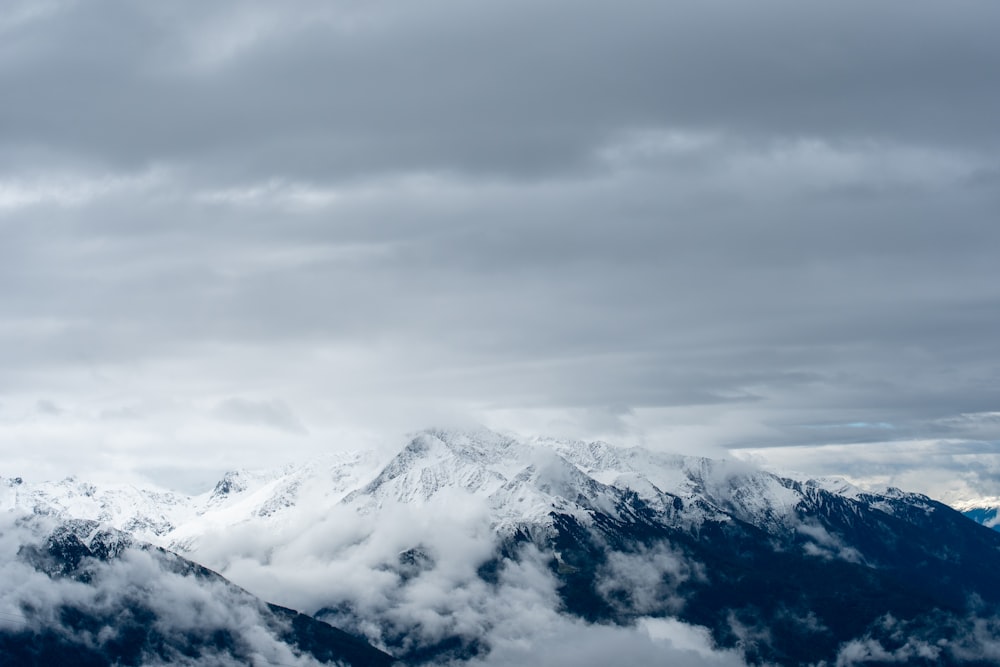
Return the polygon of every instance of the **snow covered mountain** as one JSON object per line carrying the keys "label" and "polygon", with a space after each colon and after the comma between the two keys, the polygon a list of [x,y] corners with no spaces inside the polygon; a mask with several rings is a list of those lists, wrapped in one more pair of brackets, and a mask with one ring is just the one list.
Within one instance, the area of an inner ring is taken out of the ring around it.
{"label": "snow covered mountain", "polygon": [[[154,543],[183,551],[191,550],[198,537],[251,522],[281,522],[283,513],[295,513],[301,496],[324,506],[350,505],[362,513],[376,512],[386,504],[423,506],[440,496],[460,492],[486,501],[493,526],[501,534],[510,534],[526,526],[552,526],[552,512],[572,515],[587,523],[595,512],[613,515],[625,496],[635,495],[680,525],[692,527],[708,520],[738,519],[775,530],[790,526],[803,494],[789,487],[788,481],[741,463],[658,453],[639,448],[616,447],[602,442],[582,442],[541,439],[524,440],[486,430],[458,432],[430,431],[418,434],[387,462],[371,452],[340,453],[302,465],[267,471],[238,470],[227,473],[210,493],[194,496],[122,486],[99,487],[73,478],[27,485],[19,478],[0,478],[0,509],[20,507],[45,515],[95,520]],[[806,486],[820,488],[824,482],[808,480]],[[861,491],[852,489],[854,499]]]}
{"label": "snow covered mountain", "polygon": [[21,477],[0,478],[0,511],[21,508],[36,514],[63,519],[85,519],[95,521],[128,533],[140,540],[161,546],[184,550],[184,543],[190,536],[234,526],[252,519],[272,516],[294,505],[303,486],[317,486],[320,495],[335,502],[368,479],[377,468],[379,461],[373,452],[332,454],[302,465],[264,471],[235,470],[227,473],[210,492],[193,496],[160,489],[144,489],[129,485],[111,485],[99,486],[71,477],[55,482],[26,483]]}
{"label": "snow covered mountain", "polygon": [[374,644],[413,663],[541,664],[539,648],[586,625],[590,633],[612,633],[660,660],[683,653],[688,664],[862,664],[881,656],[916,664],[974,664],[1000,647],[989,642],[1000,600],[1000,534],[981,528],[939,502],[893,489],[869,493],[838,480],[784,479],[742,463],[673,455],[607,444],[520,438],[484,430],[453,432],[430,430],[414,436],[393,456],[346,454],[266,473],[228,473],[212,492],[197,497],[127,488],[99,489],[74,480],[34,486],[11,478],[0,481],[0,505],[54,516],[96,519],[181,553],[216,570],[260,596],[306,612],[368,638]]}

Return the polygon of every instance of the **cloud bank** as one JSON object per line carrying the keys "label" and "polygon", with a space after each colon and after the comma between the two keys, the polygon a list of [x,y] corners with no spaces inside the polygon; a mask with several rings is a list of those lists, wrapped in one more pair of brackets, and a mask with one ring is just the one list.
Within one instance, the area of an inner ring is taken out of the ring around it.
{"label": "cloud bank", "polygon": [[996,424],[962,425],[959,416],[994,412],[1000,402],[997,359],[1000,149],[995,5],[979,2],[842,2],[827,8],[780,0],[755,3],[551,2],[297,3],[294,8],[259,2],[146,6],[112,0],[13,2],[0,22],[0,300],[0,441],[10,474],[108,470],[194,486],[235,465],[259,465],[444,422],[479,422],[526,432],[623,439],[688,450],[928,439],[949,419],[953,438],[993,447],[1000,438]]}

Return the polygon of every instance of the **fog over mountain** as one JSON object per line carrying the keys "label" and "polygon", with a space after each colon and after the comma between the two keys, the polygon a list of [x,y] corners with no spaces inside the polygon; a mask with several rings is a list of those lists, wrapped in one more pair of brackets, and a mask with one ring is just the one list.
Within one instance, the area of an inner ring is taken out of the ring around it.
{"label": "fog over mountain", "polygon": [[157,665],[178,664],[209,667],[252,665],[309,666],[332,663],[356,667],[389,667],[395,659],[350,635],[288,609],[267,604],[210,571],[177,555],[134,541],[131,536],[90,521],[71,519],[57,522],[43,515],[6,511],[0,514],[0,656],[4,664],[25,666],[73,664],[88,667],[108,665]]}

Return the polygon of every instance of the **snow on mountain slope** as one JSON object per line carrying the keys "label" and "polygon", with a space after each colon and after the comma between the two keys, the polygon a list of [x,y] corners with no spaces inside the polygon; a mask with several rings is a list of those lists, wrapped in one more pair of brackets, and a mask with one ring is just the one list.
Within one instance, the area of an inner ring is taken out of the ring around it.
{"label": "snow on mountain slope", "polygon": [[694,525],[708,519],[723,520],[732,516],[763,526],[784,526],[802,497],[775,476],[740,463],[658,453],[638,448],[617,447],[600,441],[590,443],[544,439],[523,440],[484,430],[458,433],[431,430],[415,437],[370,483],[344,499],[367,512],[387,502],[422,503],[446,489],[459,490],[488,499],[495,525],[510,529],[520,523],[547,523],[550,512],[570,513],[585,521],[594,510],[613,515],[623,492],[630,491],[654,506],[664,510],[685,509],[676,519]]}
{"label": "snow on mountain slope", "polygon": [[140,489],[130,485],[112,485],[99,487],[72,477],[56,482],[27,483],[19,477],[0,479],[0,509],[25,508],[37,514],[66,519],[83,519],[96,521],[130,533],[141,539],[154,542],[165,537],[193,516],[193,505],[189,497],[167,491]]}
{"label": "snow on mountain slope", "polygon": [[615,514],[622,490],[599,482],[561,456],[553,448],[483,430],[459,433],[430,431],[417,435],[384,468],[369,484],[349,495],[344,502],[356,506],[361,512],[369,512],[387,503],[408,504],[423,504],[442,493],[460,492],[479,497],[489,506],[494,527],[507,534],[523,524],[549,524],[552,511],[571,514],[585,521],[594,510]]}
{"label": "snow on mountain slope", "polygon": [[276,471],[238,471],[227,473],[211,492],[189,499],[194,515],[189,515],[188,520],[160,539],[163,544],[177,550],[190,551],[195,550],[200,536],[225,530],[251,522],[273,525],[283,520],[286,513],[294,511],[303,496],[309,497],[309,503],[320,503],[327,506],[337,503],[346,495],[368,481],[379,468],[383,458],[373,452],[343,452],[329,454],[300,466],[288,466]]}
{"label": "snow on mountain slope", "polygon": [[677,455],[608,444],[539,438],[525,439],[483,429],[457,432],[429,430],[416,435],[389,461],[373,452],[333,453],[308,463],[267,471],[234,471],[226,474],[211,492],[196,496],[124,486],[96,486],[76,479],[30,484],[13,477],[0,481],[0,507],[25,507],[39,514],[96,520],[155,544],[185,551],[196,550],[199,537],[251,522],[268,525],[295,511],[303,497],[313,512],[343,504],[369,514],[388,504],[420,505],[443,493],[467,494],[488,507],[493,528],[506,535],[525,525],[550,526],[552,512],[571,515],[586,523],[595,512],[615,517],[626,493],[633,493],[679,526],[694,528],[706,521],[741,520],[768,531],[787,531],[796,527],[796,509],[815,500],[804,488],[820,489],[856,501],[860,499],[891,512],[889,500],[898,490],[870,494],[838,480],[807,480],[799,484],[740,462]]}
{"label": "snow on mountain slope", "polygon": [[491,447],[474,435],[464,434],[454,439],[443,439],[440,433],[428,432],[415,436],[382,470],[370,483],[347,498],[348,502],[357,502],[364,498],[363,506],[389,501],[408,503],[424,503],[444,488],[457,488],[473,493],[490,494],[507,482],[511,462],[524,457],[528,451],[518,443],[497,438]]}
{"label": "snow on mountain slope", "polygon": [[192,496],[167,491],[142,489],[129,485],[94,485],[72,477],[56,482],[30,483],[19,477],[0,478],[0,509],[24,509],[33,513],[63,519],[81,519],[92,520],[129,533],[142,541],[187,552],[201,535],[261,519],[279,520],[283,513],[295,507],[304,489],[332,504],[367,481],[379,468],[382,459],[373,452],[347,452],[329,454],[303,465],[265,471],[238,470],[227,473],[210,492]]}

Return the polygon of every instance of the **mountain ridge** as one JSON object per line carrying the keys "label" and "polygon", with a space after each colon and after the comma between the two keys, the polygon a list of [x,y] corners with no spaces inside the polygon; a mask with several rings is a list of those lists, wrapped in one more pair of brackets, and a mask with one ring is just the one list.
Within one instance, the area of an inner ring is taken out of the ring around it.
{"label": "mountain ridge", "polygon": [[[968,664],[965,635],[954,629],[972,615],[982,623],[992,622],[1000,603],[1000,537],[928,497],[895,489],[861,490],[841,480],[785,478],[742,462],[667,454],[603,443],[519,437],[483,430],[457,432],[435,429],[416,434],[392,456],[356,454],[284,468],[277,474],[240,472],[225,476],[211,493],[159,510],[175,527],[156,533],[156,524],[140,516],[116,515],[118,523],[142,526],[156,538],[276,601],[320,616],[417,665],[487,661],[498,647],[522,645],[536,630],[519,626],[517,604],[534,609],[551,624],[582,623],[628,628],[662,618],[704,629],[710,639],[703,649],[715,657],[734,650],[751,664],[850,664],[859,646],[880,646],[886,655],[903,655],[918,645],[939,664]],[[16,492],[17,483],[0,482],[0,503],[46,503],[51,496]],[[84,489],[85,508],[100,503],[101,489]],[[909,628],[905,641],[885,623],[890,617]],[[52,512],[68,512],[69,501],[53,504]]]}

